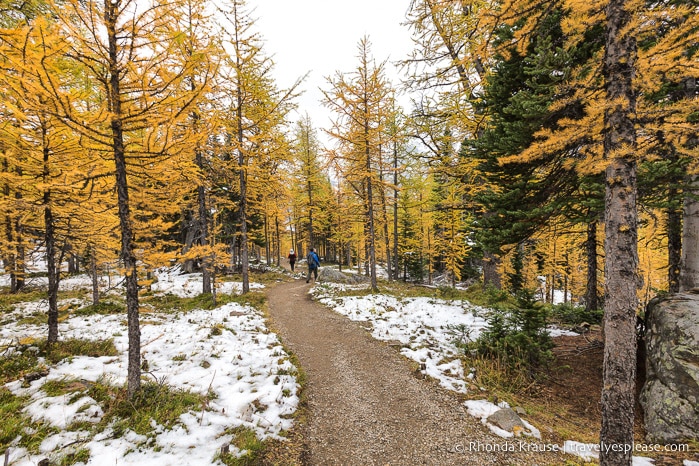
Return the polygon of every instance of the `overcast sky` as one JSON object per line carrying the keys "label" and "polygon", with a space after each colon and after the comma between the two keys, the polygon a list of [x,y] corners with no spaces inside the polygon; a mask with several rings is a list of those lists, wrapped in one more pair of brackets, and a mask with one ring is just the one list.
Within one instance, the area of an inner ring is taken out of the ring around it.
{"label": "overcast sky", "polygon": [[275,73],[279,87],[286,88],[303,75],[310,72],[302,86],[305,91],[303,96],[298,100],[300,113],[308,112],[316,128],[329,127],[329,112],[319,104],[322,97],[318,87],[328,88],[325,77],[334,76],[336,71],[349,72],[357,65],[358,42],[364,35],[368,36],[372,46],[373,55],[377,62],[388,60],[387,73],[396,85],[398,80],[392,62],[406,58],[412,47],[409,30],[402,24],[410,0],[248,0],[248,6],[253,10],[252,17],[256,19],[256,29],[265,41],[265,53],[272,56],[276,64]]}

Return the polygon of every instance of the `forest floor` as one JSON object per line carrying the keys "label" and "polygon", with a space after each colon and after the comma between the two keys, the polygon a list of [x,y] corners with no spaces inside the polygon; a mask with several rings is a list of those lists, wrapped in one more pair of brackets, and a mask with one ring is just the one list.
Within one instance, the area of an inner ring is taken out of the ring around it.
{"label": "forest floor", "polygon": [[476,451],[487,449],[489,445],[503,444],[506,440],[492,434],[479,420],[468,415],[460,396],[438,386],[434,381],[422,378],[410,362],[389,345],[376,340],[360,325],[311,300],[309,286],[302,279],[291,283],[282,283],[268,290],[268,301],[271,326],[291,352],[296,355],[305,374],[305,383],[300,424],[292,435],[291,442],[284,442],[268,461],[289,464],[328,465],[484,465],[563,464],[570,458],[560,453]]}

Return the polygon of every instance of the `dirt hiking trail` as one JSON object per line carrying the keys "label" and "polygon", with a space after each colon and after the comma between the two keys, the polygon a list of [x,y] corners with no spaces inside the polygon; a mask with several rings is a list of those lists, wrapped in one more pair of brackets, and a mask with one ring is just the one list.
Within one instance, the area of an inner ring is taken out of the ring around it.
{"label": "dirt hiking trail", "polygon": [[[298,358],[307,378],[304,395],[306,414],[296,428],[302,444],[299,463],[311,465],[499,465],[564,464],[565,458],[556,455],[527,452],[498,452],[474,451],[473,445],[485,445],[503,444],[507,441],[491,433],[476,419],[468,415],[458,395],[444,390],[433,381],[419,379],[412,371],[410,362],[395,349],[375,339],[360,325],[311,300],[309,292],[311,286],[303,280],[278,284],[267,291],[271,323],[285,344]],[[517,444],[520,439],[510,439],[510,443]],[[536,440],[521,439],[525,443]]]}

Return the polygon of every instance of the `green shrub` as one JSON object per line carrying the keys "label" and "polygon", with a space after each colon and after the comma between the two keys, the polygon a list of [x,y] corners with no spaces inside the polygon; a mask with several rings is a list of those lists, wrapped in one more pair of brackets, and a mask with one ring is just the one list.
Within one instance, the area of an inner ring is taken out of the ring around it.
{"label": "green shrub", "polygon": [[485,357],[500,360],[505,368],[510,371],[519,373],[524,372],[532,376],[535,368],[546,365],[553,357],[552,353],[553,343],[546,329],[547,321],[547,310],[536,303],[531,292],[524,291],[519,294],[517,307],[513,309],[493,309],[488,319],[488,326],[473,343],[468,345],[468,350]]}
{"label": "green shrub", "polygon": [[553,320],[560,323],[565,324],[578,325],[584,322],[591,324],[599,324],[602,322],[603,312],[602,310],[594,310],[588,311],[582,306],[578,306],[568,303],[563,303],[552,306],[550,312]]}

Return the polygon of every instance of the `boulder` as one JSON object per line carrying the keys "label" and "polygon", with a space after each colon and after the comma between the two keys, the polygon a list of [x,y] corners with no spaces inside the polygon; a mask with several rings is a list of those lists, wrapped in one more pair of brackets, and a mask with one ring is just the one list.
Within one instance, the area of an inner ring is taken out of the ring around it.
{"label": "boulder", "polygon": [[655,443],[681,443],[699,439],[699,294],[681,293],[654,301],[649,304],[646,319],[646,381],[641,392],[640,401],[644,411],[644,420],[648,441]]}
{"label": "boulder", "polygon": [[368,278],[357,274],[346,274],[339,271],[335,269],[328,267],[320,267],[319,273],[318,280],[328,282],[350,284],[356,284],[368,282]]}
{"label": "boulder", "polygon": [[486,421],[506,431],[510,432],[521,431],[525,429],[525,426],[522,420],[514,410],[510,408],[502,408],[489,416]]}

